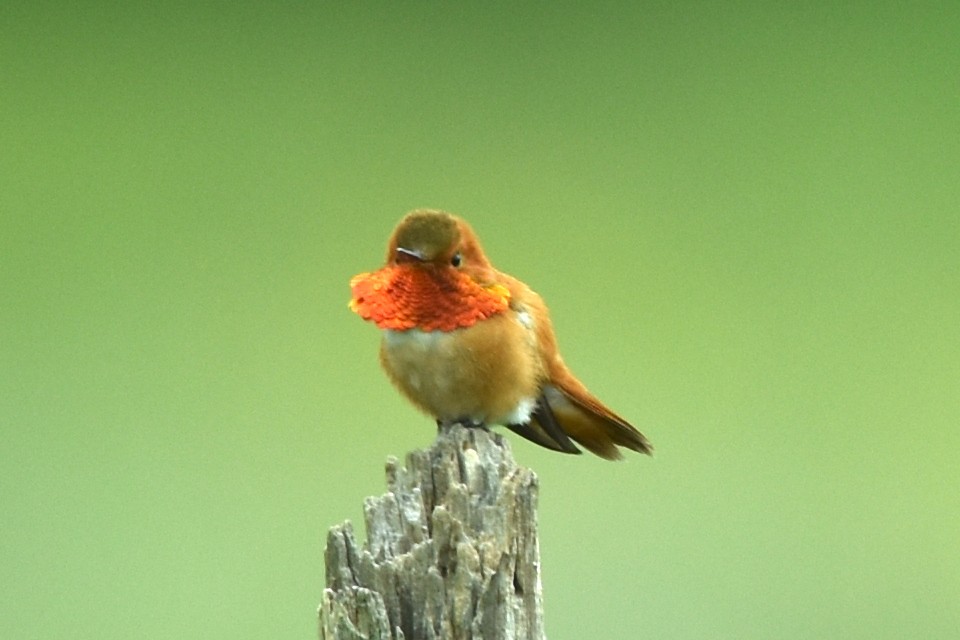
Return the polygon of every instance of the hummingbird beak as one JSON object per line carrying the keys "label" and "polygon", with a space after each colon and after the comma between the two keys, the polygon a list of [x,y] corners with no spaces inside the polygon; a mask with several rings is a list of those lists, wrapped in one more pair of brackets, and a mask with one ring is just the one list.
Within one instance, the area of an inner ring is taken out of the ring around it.
{"label": "hummingbird beak", "polygon": [[423,262],[425,258],[422,252],[409,249],[402,247],[397,247],[396,251],[397,255],[397,262]]}

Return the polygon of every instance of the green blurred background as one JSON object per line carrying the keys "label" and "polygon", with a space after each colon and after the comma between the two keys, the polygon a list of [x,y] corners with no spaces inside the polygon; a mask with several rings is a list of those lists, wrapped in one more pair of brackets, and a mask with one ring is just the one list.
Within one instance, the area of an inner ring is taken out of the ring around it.
{"label": "green blurred background", "polygon": [[405,211],[418,206],[443,207],[469,218],[497,266],[524,279],[549,300],[565,358],[587,385],[655,441],[657,457],[617,464],[553,454],[510,436],[516,457],[541,476],[541,536],[547,632],[550,638],[960,638],[960,144],[960,3],[648,3],[215,3],[5,3],[0,11],[0,408],[2,493],[0,635],[5,638],[314,638],[326,528],[347,518],[360,523],[362,498],[384,491],[383,460],[430,443],[435,428],[396,394],[377,367],[378,331],[346,310],[350,275],[379,266],[390,229]]}

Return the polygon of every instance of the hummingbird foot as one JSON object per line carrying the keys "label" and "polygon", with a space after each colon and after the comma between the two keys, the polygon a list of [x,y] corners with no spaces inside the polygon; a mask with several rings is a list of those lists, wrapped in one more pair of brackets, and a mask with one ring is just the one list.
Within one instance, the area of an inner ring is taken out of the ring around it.
{"label": "hummingbird foot", "polygon": [[440,431],[447,429],[457,424],[469,429],[473,429],[480,428],[489,432],[489,427],[485,422],[476,420],[465,416],[456,419],[436,420],[439,432]]}

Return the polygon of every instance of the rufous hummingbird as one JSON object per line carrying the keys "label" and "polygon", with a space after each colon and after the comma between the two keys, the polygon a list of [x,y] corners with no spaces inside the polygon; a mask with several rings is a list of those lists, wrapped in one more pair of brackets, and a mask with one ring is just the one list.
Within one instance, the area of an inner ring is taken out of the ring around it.
{"label": "rufous hummingbird", "polygon": [[602,458],[621,459],[620,446],[649,455],[653,448],[643,434],[597,399],[568,369],[559,353],[548,311],[541,297],[521,281],[495,269],[485,255],[472,228],[460,218],[438,210],[416,210],[407,214],[394,229],[388,244],[385,266],[376,272],[359,274],[351,279],[351,309],[383,330],[379,360],[391,380],[414,405],[435,418],[440,428],[456,423],[472,426],[501,424],[527,439],[549,449],[572,454],[582,453],[574,441]]}

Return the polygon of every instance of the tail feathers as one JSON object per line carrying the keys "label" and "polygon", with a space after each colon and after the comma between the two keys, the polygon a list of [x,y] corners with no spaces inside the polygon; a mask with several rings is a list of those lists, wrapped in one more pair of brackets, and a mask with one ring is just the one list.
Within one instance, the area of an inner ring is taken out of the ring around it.
{"label": "tail feathers", "polygon": [[618,447],[622,447],[649,455],[654,448],[643,435],[628,423],[608,409],[582,389],[576,398],[554,385],[548,383],[544,387],[536,409],[528,423],[507,425],[512,431],[543,447],[566,453],[581,453],[571,439],[598,456],[611,460],[621,459],[622,455]]}

